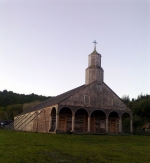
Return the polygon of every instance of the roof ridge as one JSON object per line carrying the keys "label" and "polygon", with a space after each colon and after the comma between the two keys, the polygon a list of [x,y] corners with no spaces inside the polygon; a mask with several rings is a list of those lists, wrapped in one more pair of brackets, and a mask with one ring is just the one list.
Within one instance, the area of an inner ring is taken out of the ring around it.
{"label": "roof ridge", "polygon": [[[34,106],[26,110],[25,110],[20,114],[19,115],[23,114],[37,110],[39,110],[46,107],[51,106],[55,104],[57,104],[64,100],[65,98],[66,99],[71,96],[74,92],[75,90],[75,94],[78,90],[79,91],[83,88],[85,88],[85,84],[83,85],[82,85],[78,87],[63,93],[54,97],[48,99],[42,102],[37,105]],[[67,96],[65,97],[64,98],[64,99],[60,99],[64,97],[61,96]],[[67,95],[68,94],[70,95]]]}
{"label": "roof ridge", "polygon": [[17,116],[24,114],[38,110],[45,108],[49,106],[54,106],[52,105],[58,104],[72,96],[74,94],[75,94],[85,88],[89,86],[90,85],[91,85],[97,81],[95,81],[91,83],[86,85],[86,84],[80,86],[68,91],[56,96],[42,102],[37,105],[34,106],[26,110],[25,110],[20,114]]}

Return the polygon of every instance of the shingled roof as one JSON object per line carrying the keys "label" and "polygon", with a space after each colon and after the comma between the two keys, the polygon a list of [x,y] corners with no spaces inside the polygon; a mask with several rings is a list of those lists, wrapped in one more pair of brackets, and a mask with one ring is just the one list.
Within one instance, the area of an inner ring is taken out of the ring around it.
{"label": "shingled roof", "polygon": [[86,87],[88,86],[86,85],[82,85],[76,88],[66,92],[55,97],[49,99],[43,102],[42,102],[39,104],[33,107],[26,110],[20,114],[20,115],[34,111],[39,110],[43,108],[45,108],[49,106],[51,106],[59,103],[68,98],[79,91],[85,88]]}

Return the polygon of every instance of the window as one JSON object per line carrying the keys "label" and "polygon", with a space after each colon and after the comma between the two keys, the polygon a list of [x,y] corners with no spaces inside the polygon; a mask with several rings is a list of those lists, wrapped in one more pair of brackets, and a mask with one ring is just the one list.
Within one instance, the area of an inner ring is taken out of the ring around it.
{"label": "window", "polygon": [[101,84],[97,84],[97,91],[102,91],[102,85]]}

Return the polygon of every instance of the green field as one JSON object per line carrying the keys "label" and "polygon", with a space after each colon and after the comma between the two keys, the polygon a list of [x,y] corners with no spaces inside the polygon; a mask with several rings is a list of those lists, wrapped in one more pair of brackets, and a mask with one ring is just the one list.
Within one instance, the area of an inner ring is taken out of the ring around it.
{"label": "green field", "polygon": [[78,135],[56,134],[58,135],[39,133],[15,132],[3,130],[0,130],[0,163],[110,163],[142,163],[146,163],[150,162],[150,136],[120,136],[98,135]]}

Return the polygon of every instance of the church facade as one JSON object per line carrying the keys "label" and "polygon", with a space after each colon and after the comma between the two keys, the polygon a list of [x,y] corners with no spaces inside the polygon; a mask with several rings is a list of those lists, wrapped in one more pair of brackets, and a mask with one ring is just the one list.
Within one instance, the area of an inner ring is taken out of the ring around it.
{"label": "church facade", "polygon": [[43,102],[29,109],[24,111],[23,113],[19,115],[14,118],[14,129],[21,131],[41,132],[54,133],[80,133],[103,134],[110,133],[114,134],[123,132],[122,125],[122,119],[124,115],[128,115],[130,122],[129,127],[132,134],[132,112],[123,102],[111,88],[105,84],[104,79],[104,72],[101,66],[101,55],[96,50],[96,45],[94,50],[88,57],[88,67],[86,70],[85,80],[85,84]]}

